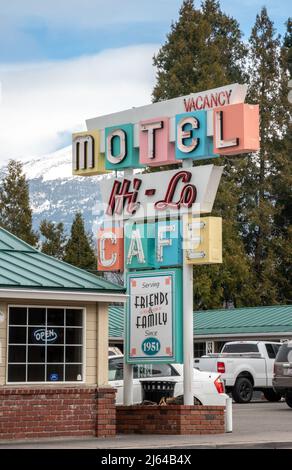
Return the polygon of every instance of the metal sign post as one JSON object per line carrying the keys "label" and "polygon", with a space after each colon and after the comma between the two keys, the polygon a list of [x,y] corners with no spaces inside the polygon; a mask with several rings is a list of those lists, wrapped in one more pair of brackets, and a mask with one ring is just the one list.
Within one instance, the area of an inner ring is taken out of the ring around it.
{"label": "metal sign post", "polygon": [[[133,404],[133,364],[127,364],[125,351],[126,345],[124,341],[124,347],[123,368],[123,377],[124,381],[123,394],[123,403],[125,406],[129,406]],[[127,288],[127,271],[126,264],[124,261],[124,284]],[[133,170],[126,170],[124,173],[125,177],[131,177],[133,174]],[[124,333],[126,330],[126,313],[124,319]],[[126,301],[129,302],[129,299]]]}
{"label": "metal sign post", "polygon": [[184,362],[184,405],[193,405],[193,359],[194,355],[193,334],[193,265],[187,265],[184,260],[183,267],[183,340]]}
{"label": "metal sign post", "polygon": [[[186,257],[183,255],[183,344],[184,366],[184,405],[193,405],[193,361],[194,355],[193,332],[193,265],[186,263]],[[186,159],[183,163],[183,168],[188,169],[192,167],[192,161]]]}

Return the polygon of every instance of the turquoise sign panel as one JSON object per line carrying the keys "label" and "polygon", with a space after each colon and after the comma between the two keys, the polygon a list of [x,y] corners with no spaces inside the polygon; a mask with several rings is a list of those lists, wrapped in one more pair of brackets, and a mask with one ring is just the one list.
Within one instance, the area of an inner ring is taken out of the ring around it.
{"label": "turquoise sign panel", "polygon": [[140,272],[132,272],[127,274],[127,293],[129,297],[126,312],[126,329],[125,348],[126,360],[128,364],[159,363],[183,363],[183,319],[182,296],[182,269],[174,268],[166,270],[162,269]]}
{"label": "turquoise sign panel", "polygon": [[156,223],[155,230],[155,265],[158,269],[160,267],[181,266],[183,261],[182,250],[182,223],[177,220],[170,220],[166,221],[161,221]]}
{"label": "turquoise sign panel", "polygon": [[124,124],[122,125],[105,128],[105,166],[106,170],[115,170],[117,171],[129,168],[140,168],[144,166],[139,163],[139,149],[134,147],[134,124]]}
{"label": "turquoise sign panel", "polygon": [[219,155],[213,153],[213,137],[207,135],[207,111],[197,111],[195,112],[178,114],[175,118],[176,134],[176,138],[175,155],[177,160],[186,159],[202,159],[219,157]]}
{"label": "turquoise sign panel", "polygon": [[125,256],[125,265],[126,269],[149,269],[155,266],[155,223],[134,223],[130,222],[125,224],[124,230]]}

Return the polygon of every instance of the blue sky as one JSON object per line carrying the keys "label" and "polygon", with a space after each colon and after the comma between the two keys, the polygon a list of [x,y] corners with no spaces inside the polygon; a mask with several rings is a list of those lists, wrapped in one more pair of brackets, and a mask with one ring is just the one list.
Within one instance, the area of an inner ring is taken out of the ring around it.
{"label": "blue sky", "polygon": [[[91,117],[149,103],[155,79],[155,71],[152,65],[152,56],[165,41],[171,22],[177,19],[182,0],[10,0],[1,3],[0,54],[0,80],[2,88],[2,99],[0,103],[0,167],[9,158],[26,159],[33,155],[44,154],[69,144],[72,131],[84,128],[85,119]],[[278,32],[284,33],[284,24],[289,15],[288,0],[221,0],[222,10],[238,19],[246,39],[249,35],[257,13],[265,4]]]}
{"label": "blue sky", "polygon": [[[66,59],[86,54],[95,54],[105,49],[150,43],[163,43],[172,21],[178,19],[178,13],[182,0],[49,0],[11,0],[1,5],[1,26],[0,37],[1,41],[0,56],[0,62],[15,62],[58,59]],[[289,0],[221,0],[221,6],[224,11],[238,19],[242,30],[247,38],[256,15],[262,6],[266,5],[278,31],[283,33],[285,21],[289,15]]]}

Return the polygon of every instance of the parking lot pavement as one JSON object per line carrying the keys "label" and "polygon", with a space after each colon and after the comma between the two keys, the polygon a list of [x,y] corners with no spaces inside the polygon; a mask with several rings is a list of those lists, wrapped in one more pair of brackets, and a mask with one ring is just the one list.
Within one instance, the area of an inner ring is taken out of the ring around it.
{"label": "parking lot pavement", "polygon": [[0,444],[0,449],[17,448],[46,449],[44,448],[83,449],[87,448],[96,449],[118,449],[137,448],[156,449],[169,448],[169,449],[182,448],[292,448],[292,410],[287,406],[285,402],[276,403],[272,403],[264,402],[255,402],[248,404],[233,404],[233,432],[211,436],[205,435],[196,436],[140,435],[120,435],[115,438],[109,439],[99,439],[89,438],[74,440],[57,439],[49,441],[39,441],[16,443],[4,443]]}

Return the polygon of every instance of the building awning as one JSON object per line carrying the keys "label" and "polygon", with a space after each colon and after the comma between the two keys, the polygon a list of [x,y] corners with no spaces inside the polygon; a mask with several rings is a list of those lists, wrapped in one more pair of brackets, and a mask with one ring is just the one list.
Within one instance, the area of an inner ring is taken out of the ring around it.
{"label": "building awning", "polygon": [[125,292],[125,288],[110,282],[101,277],[44,254],[37,250],[2,228],[0,228],[0,298],[11,298],[34,299],[41,300],[45,299],[83,301],[125,302],[126,298]]}

